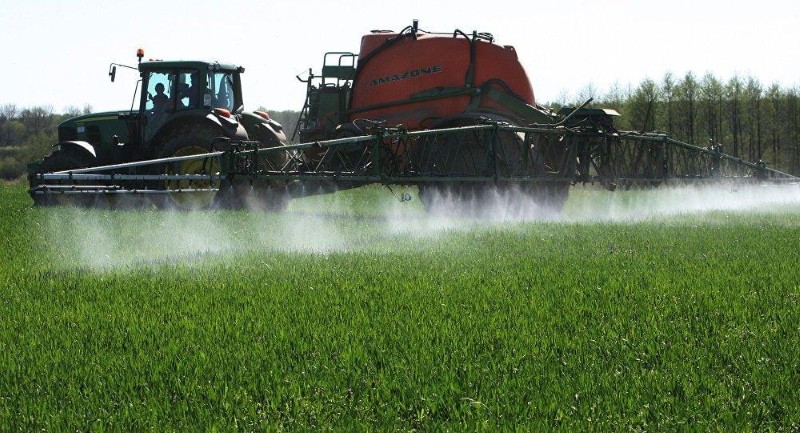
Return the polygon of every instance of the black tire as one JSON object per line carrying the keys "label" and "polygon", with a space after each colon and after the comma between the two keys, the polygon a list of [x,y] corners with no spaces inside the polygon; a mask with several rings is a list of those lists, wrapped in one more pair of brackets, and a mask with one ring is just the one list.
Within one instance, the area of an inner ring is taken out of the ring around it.
{"label": "black tire", "polygon": [[[444,182],[430,182],[419,185],[419,198],[427,213],[444,216],[453,215],[472,217],[476,216],[476,211],[480,206],[480,200],[476,200],[476,194],[480,195],[482,185],[464,184],[447,181],[447,178],[481,176],[486,174],[488,169],[487,159],[488,151],[479,132],[472,131],[452,132],[440,135],[435,134],[422,137],[414,143],[409,144],[407,163],[416,174],[423,177],[440,177]],[[464,126],[475,124],[473,120],[462,119],[438,125],[439,129]]]}
{"label": "black tire", "polygon": [[[491,217],[489,203],[498,193],[502,195],[508,193],[506,184],[499,184],[493,181],[479,182],[449,182],[447,178],[462,177],[517,176],[524,175],[525,169],[522,165],[522,141],[515,133],[503,131],[494,136],[491,130],[450,132],[440,135],[431,135],[423,137],[415,143],[409,145],[409,164],[418,175],[426,177],[441,177],[444,182],[430,182],[419,186],[419,198],[428,213],[438,213],[471,217]],[[438,126],[442,128],[463,127],[477,124],[475,119],[458,119]]]}
{"label": "black tire", "polygon": [[[445,182],[432,182],[420,185],[419,199],[428,212],[467,216],[492,218],[493,209],[501,210],[505,215],[524,217],[532,213],[547,215],[561,210],[569,194],[569,183],[563,180],[562,174],[554,171],[565,155],[558,144],[547,143],[546,152],[538,154],[542,149],[531,147],[528,142],[514,132],[501,131],[496,135],[484,136],[490,132],[464,131],[423,137],[410,148],[410,163],[419,176],[442,177]],[[500,182],[490,181],[478,183],[466,182],[460,183],[448,182],[446,178],[492,176],[496,174],[500,177],[536,178],[541,182]],[[477,124],[472,119],[459,119],[439,127],[459,127]],[[487,138],[492,138],[493,154],[487,143]]]}
{"label": "black tire", "polygon": [[571,182],[574,178],[576,159],[574,155],[570,155],[567,145],[553,136],[544,136],[532,141],[533,152],[531,156],[536,163],[535,167],[537,176],[546,182],[525,185],[522,189],[526,191],[545,214],[556,214],[560,213],[569,196]]}
{"label": "black tire", "polygon": [[[222,183],[219,177],[211,180],[167,180],[157,185],[159,189],[177,191],[160,194],[155,194],[152,200],[155,205],[162,209],[187,210],[202,210],[216,207],[217,194]],[[178,129],[165,139],[158,157],[162,158],[193,155],[211,152],[214,140],[220,136],[220,132],[211,128],[194,127],[190,126]],[[193,174],[220,175],[220,161],[218,157],[173,162],[165,164],[162,168],[161,173],[170,175],[183,174]],[[203,192],[188,192],[184,190],[208,190]]]}

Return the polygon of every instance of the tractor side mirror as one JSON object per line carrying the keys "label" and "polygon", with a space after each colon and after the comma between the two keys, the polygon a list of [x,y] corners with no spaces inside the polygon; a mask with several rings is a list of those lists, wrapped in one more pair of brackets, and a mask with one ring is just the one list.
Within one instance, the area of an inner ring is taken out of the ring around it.
{"label": "tractor side mirror", "polygon": [[114,82],[115,80],[116,70],[116,66],[114,65],[112,65],[109,71],[109,74],[111,82]]}

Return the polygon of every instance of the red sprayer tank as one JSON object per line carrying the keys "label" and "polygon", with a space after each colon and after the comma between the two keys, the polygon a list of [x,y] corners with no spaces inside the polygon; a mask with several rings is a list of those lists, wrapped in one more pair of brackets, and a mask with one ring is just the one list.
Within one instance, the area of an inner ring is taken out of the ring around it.
{"label": "red sprayer tank", "polygon": [[[411,129],[434,127],[439,122],[466,112],[488,113],[515,120],[525,116],[520,113],[520,106],[535,106],[534,95],[528,76],[519,62],[514,47],[495,44],[491,35],[475,32],[469,35],[457,30],[448,34],[419,32],[415,27],[399,33],[377,32],[363,36],[349,106],[349,120],[362,119],[385,120],[389,125],[402,124]],[[509,96],[515,101],[509,105]]]}
{"label": "red sprayer tank", "polygon": [[[491,34],[475,32],[468,34],[458,30],[448,33],[437,33],[420,30],[415,23],[399,32],[375,31],[362,37],[359,53],[339,52],[326,53],[321,74],[317,76],[309,71],[308,79],[297,78],[307,84],[306,101],[295,131],[301,142],[307,142],[363,134],[365,121],[382,121],[385,126],[404,126],[410,130],[438,128],[479,123],[484,118],[520,125],[556,123],[556,119],[551,113],[536,106],[532,87],[513,47],[496,44]],[[318,150],[306,150],[307,155],[319,154]]]}

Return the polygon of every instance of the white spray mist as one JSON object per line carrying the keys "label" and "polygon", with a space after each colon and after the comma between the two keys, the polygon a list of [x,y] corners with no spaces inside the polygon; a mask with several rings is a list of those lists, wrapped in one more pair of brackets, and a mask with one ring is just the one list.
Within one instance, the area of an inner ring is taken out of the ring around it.
{"label": "white spray mist", "polygon": [[[800,185],[753,185],[736,187],[726,186],[704,187],[682,186],[642,191],[608,191],[576,188],[563,211],[557,212],[529,199],[520,200],[518,195],[493,193],[481,200],[455,206],[450,195],[433,198],[430,213],[426,213],[418,202],[400,202],[387,192],[385,199],[377,200],[374,217],[355,216],[351,207],[352,200],[342,200],[338,194],[326,198],[324,209],[290,205],[286,212],[279,214],[260,211],[221,212],[164,212],[152,211],[120,212],[66,208],[54,213],[46,229],[60,255],[71,259],[75,266],[103,271],[114,268],[189,261],[196,257],[230,252],[267,251],[323,254],[362,250],[389,238],[383,245],[405,245],[410,241],[429,240],[453,232],[485,227],[514,229],[521,222],[567,222],[580,224],[606,221],[629,222],[714,211],[743,212],[781,210],[800,213]],[[359,230],[366,223],[379,230]]]}

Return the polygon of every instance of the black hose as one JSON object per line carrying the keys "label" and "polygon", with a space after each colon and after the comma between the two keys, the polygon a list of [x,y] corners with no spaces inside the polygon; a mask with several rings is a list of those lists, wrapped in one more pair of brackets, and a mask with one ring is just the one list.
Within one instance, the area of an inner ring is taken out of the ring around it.
{"label": "black hose", "polygon": [[[375,49],[366,56],[359,59],[355,73],[353,77],[353,83],[356,83],[359,76],[364,66],[365,65],[378,54],[392,46],[403,37],[408,37],[405,32],[414,31],[411,35],[412,37],[416,38],[416,33],[413,26],[408,26],[400,31],[396,36],[389,38],[379,47]],[[349,111],[352,107],[353,97],[349,99],[347,108]]]}

